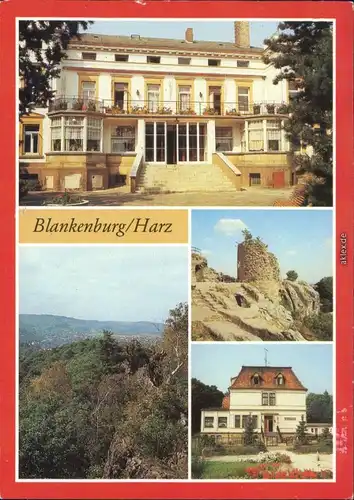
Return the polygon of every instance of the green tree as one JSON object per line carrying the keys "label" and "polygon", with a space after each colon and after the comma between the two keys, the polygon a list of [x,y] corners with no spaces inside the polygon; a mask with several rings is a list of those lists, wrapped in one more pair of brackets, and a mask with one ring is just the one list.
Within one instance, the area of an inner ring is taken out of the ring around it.
{"label": "green tree", "polygon": [[168,319],[166,321],[163,333],[163,341],[162,343],[163,349],[166,354],[165,364],[166,366],[166,381],[170,380],[172,377],[187,374],[188,366],[188,303],[179,303],[176,308],[170,310]]}
{"label": "green tree", "polygon": [[308,440],[308,436],[306,430],[306,423],[303,417],[303,415],[296,429],[296,443],[302,445],[307,444]]}
{"label": "green tree", "polygon": [[290,281],[296,281],[298,277],[298,273],[296,271],[292,270],[291,270],[286,273],[286,279]]}
{"label": "green tree", "polygon": [[219,390],[216,386],[210,386],[203,383],[196,378],[192,378],[192,383],[191,387],[192,391],[192,410],[191,414],[192,420],[192,433],[196,433],[200,432],[201,418],[201,410],[204,408],[220,408],[223,400],[224,396],[223,392]]}
{"label": "green tree", "polygon": [[243,231],[242,229],[242,234],[244,238],[245,243],[246,242],[248,242],[252,241],[253,237],[251,233],[248,229],[244,229]]}
{"label": "green tree", "polygon": [[35,107],[46,107],[49,101],[54,97],[54,93],[51,87],[51,79],[59,78],[60,72],[60,62],[67,57],[65,52],[71,39],[80,36],[80,31],[87,30],[88,26],[93,23],[90,21],[67,21],[61,20],[53,21],[31,20],[19,21],[19,76],[23,84],[19,90],[19,112],[20,116],[29,113]]}
{"label": "green tree", "polygon": [[250,413],[247,419],[246,418],[246,423],[244,433],[244,445],[247,446],[252,446],[254,443],[255,437],[255,433],[254,424],[251,413]]}
{"label": "green tree", "polygon": [[333,396],[326,391],[322,394],[308,393],[306,400],[306,407],[307,421],[310,423],[332,423],[333,419]]}
{"label": "green tree", "polygon": [[278,35],[264,41],[269,50],[265,54],[264,61],[273,64],[275,68],[280,70],[274,81],[275,84],[284,79],[294,83],[298,91],[291,100],[287,110],[290,114],[290,118],[285,125],[285,129],[292,144],[297,147],[301,141],[313,148],[313,156],[302,155],[296,156],[298,162],[299,174],[308,173],[314,176],[307,186],[307,202],[317,206],[332,206],[333,200],[333,155],[332,144],[333,110],[333,51],[332,47],[333,33],[331,22],[303,21],[305,22],[280,22],[278,29]]}
{"label": "green tree", "polygon": [[323,277],[319,282],[315,284],[315,287],[318,292],[320,296],[321,308],[322,312],[333,312],[333,277]]}
{"label": "green tree", "polygon": [[332,314],[320,312],[319,314],[313,314],[304,318],[303,322],[304,326],[308,328],[312,333],[315,336],[320,340],[328,341],[333,339],[333,318]]}

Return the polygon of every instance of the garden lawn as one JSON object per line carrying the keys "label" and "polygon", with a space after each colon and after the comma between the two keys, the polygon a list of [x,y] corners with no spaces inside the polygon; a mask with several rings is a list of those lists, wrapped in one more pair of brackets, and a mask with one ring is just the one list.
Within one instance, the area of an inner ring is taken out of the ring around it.
{"label": "garden lawn", "polygon": [[205,464],[201,479],[229,479],[233,478],[244,477],[246,473],[246,468],[254,466],[256,464],[249,462],[225,462],[213,461],[207,460]]}

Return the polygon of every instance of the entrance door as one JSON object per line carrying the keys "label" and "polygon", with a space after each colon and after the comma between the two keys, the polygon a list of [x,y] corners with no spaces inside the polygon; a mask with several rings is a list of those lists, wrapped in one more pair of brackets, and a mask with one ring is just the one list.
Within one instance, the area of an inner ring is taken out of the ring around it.
{"label": "entrance door", "polygon": [[176,164],[177,162],[177,130],[176,125],[167,125],[167,164]]}
{"label": "entrance door", "polygon": [[264,417],[265,431],[267,433],[272,433],[273,431],[273,417],[271,416],[266,416]]}
{"label": "entrance door", "polygon": [[273,184],[274,188],[281,188],[285,187],[285,172],[283,171],[276,171],[278,172],[273,172],[273,176],[272,174],[273,180]]}

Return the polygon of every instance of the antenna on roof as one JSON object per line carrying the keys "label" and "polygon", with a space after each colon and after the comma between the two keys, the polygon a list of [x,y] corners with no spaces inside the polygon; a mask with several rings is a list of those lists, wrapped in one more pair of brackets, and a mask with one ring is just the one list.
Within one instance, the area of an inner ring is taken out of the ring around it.
{"label": "antenna on roof", "polygon": [[265,359],[264,357],[265,362],[265,366],[267,366],[267,354],[268,350],[265,348],[264,347],[265,355]]}

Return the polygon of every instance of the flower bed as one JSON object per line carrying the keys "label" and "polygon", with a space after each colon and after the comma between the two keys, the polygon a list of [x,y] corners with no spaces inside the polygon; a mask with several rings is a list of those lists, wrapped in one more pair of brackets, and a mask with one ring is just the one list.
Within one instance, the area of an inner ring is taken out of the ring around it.
{"label": "flower bed", "polygon": [[51,199],[43,202],[43,205],[48,206],[76,206],[85,205],[89,203],[89,201],[87,200],[82,199],[81,196],[65,192],[65,193],[58,195]]}
{"label": "flower bed", "polygon": [[333,473],[329,470],[325,470],[319,471],[295,469],[289,470],[281,470],[282,463],[275,462],[270,464],[264,463],[258,465],[258,466],[246,468],[246,478],[255,479],[329,479],[333,478]]}

